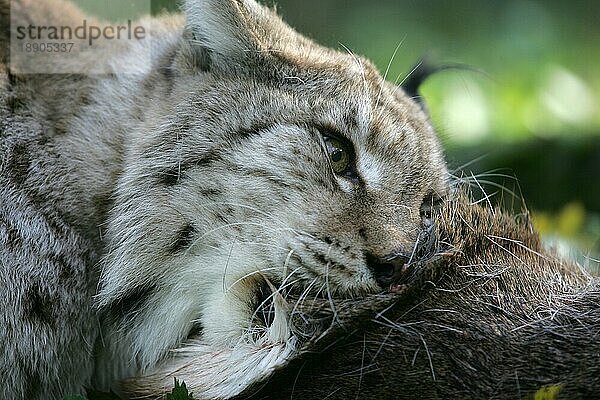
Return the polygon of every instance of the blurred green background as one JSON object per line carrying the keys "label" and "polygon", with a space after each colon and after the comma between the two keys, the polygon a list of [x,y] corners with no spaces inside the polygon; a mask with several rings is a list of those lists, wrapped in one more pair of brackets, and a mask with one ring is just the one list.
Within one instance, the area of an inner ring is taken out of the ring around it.
{"label": "blurred green background", "polygon": [[[494,202],[500,201],[519,210],[522,196],[533,214],[536,225],[549,240],[559,238],[557,243],[592,269],[597,269],[600,250],[600,1],[454,0],[367,1],[361,0],[276,0],[277,10],[291,25],[324,45],[340,48],[344,46],[370,59],[383,71],[391,61],[388,80],[402,81],[415,63],[426,54],[439,63],[462,63],[482,71],[446,71],[431,77],[422,90],[434,122],[445,145],[448,160],[456,175],[478,180]],[[152,13],[177,10],[177,2],[169,0],[152,0]],[[390,59],[398,46],[396,58]]]}

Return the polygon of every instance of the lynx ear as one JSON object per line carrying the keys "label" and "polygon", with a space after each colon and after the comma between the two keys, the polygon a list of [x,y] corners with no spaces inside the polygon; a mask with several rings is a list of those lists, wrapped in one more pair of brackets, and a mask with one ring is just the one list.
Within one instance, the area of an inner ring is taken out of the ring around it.
{"label": "lynx ear", "polygon": [[252,0],[186,0],[184,6],[187,21],[186,32],[193,47],[200,47],[212,55],[219,57],[224,61],[239,61],[255,54],[261,50],[260,38],[263,30],[261,22],[266,18],[269,11],[264,7]]}
{"label": "lynx ear", "polygon": [[439,72],[449,70],[463,70],[482,73],[482,71],[473,68],[467,65],[455,63],[437,64],[433,63],[429,57],[422,57],[411,70],[407,77],[400,85],[407,95],[410,97],[423,107],[425,107],[424,101],[421,95],[420,90],[421,85],[431,76]]}

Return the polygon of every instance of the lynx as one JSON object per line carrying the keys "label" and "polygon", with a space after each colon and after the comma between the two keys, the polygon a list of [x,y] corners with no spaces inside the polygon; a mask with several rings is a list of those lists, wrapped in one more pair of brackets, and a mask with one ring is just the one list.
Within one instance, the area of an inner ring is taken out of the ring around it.
{"label": "lynx", "polygon": [[[419,256],[432,228],[431,208],[448,193],[448,175],[436,135],[422,107],[401,88],[385,81],[370,62],[352,53],[321,47],[284,24],[274,11],[251,0],[186,0],[181,15],[168,15],[147,20],[149,39],[111,48],[107,60],[90,57],[81,61],[79,74],[25,74],[11,70],[8,49],[10,30],[9,16],[30,25],[74,25],[86,18],[76,7],[60,0],[1,0],[0,109],[0,290],[7,296],[0,312],[0,399],[56,399],[67,394],[83,393],[85,388],[118,389],[117,381],[146,376],[152,391],[170,386],[174,376],[185,380],[198,398],[225,398],[237,394],[291,356],[299,343],[281,294],[286,291],[323,298],[349,298],[398,289],[411,260]],[[134,66],[151,46],[151,69],[120,73],[117,66]],[[267,301],[275,310],[274,316],[261,325],[256,323]],[[110,73],[96,73],[98,66]]]}

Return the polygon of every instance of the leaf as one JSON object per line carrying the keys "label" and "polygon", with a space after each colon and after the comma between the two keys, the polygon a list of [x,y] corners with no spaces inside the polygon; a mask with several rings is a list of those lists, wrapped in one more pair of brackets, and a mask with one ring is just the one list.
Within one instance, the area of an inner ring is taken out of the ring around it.
{"label": "leaf", "polygon": [[188,393],[188,391],[186,387],[185,382],[182,381],[180,385],[176,378],[175,379],[174,388],[170,394],[167,394],[167,400],[194,400],[191,393]]}
{"label": "leaf", "polygon": [[64,396],[63,400],[86,400],[83,396],[79,395],[69,395],[65,397]]}
{"label": "leaf", "polygon": [[547,385],[542,387],[534,393],[529,395],[525,397],[525,400],[557,400],[560,392],[564,385],[562,384],[555,384],[553,385]]}

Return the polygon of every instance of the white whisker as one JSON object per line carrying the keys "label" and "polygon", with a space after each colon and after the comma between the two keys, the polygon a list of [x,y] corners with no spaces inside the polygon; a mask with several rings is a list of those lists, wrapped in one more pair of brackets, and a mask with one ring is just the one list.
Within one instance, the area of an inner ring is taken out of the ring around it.
{"label": "white whisker", "polygon": [[384,86],[388,74],[392,64],[399,49],[402,45],[405,39],[406,39],[406,35],[398,44],[395,49],[388,63],[383,77],[381,82],[379,91],[376,99],[375,106],[376,110],[378,108],[379,102]]}

